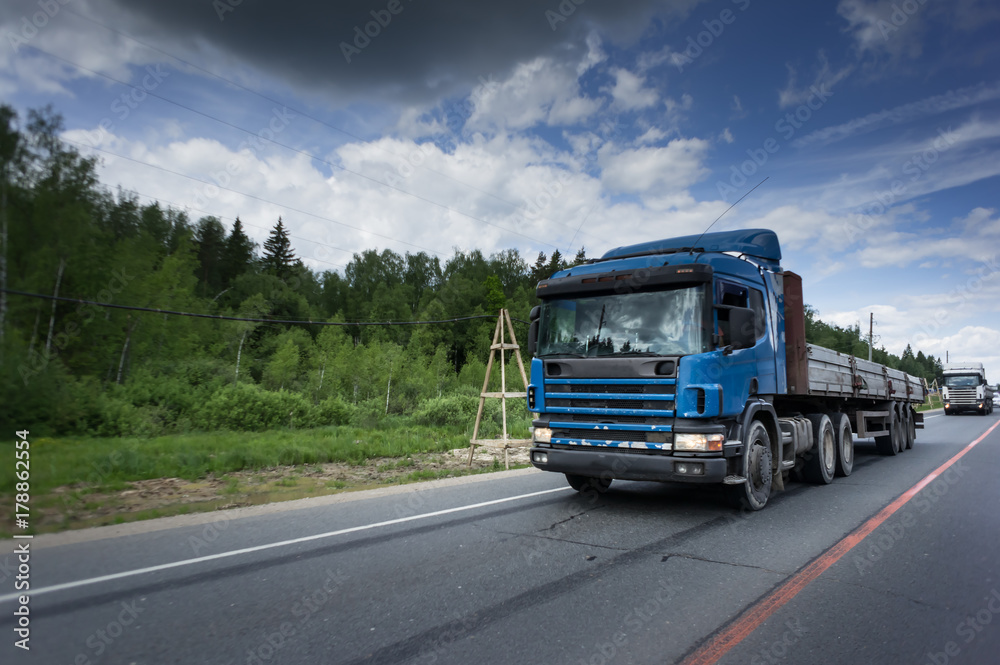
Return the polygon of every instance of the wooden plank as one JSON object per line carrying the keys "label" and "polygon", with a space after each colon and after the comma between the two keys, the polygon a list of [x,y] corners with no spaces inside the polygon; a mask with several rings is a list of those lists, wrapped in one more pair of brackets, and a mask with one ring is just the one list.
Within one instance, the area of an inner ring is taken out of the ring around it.
{"label": "wooden plank", "polygon": [[808,366],[808,355],[805,338],[805,321],[801,277],[794,273],[786,271],[782,273],[784,289],[786,364],[787,391],[790,395],[807,394],[809,385]]}

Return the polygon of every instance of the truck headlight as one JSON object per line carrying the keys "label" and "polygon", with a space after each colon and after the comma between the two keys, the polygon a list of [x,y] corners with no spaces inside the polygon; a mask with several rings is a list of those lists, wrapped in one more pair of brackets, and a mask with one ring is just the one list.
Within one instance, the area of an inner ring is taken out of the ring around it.
{"label": "truck headlight", "polygon": [[536,427],[533,431],[533,440],[538,443],[547,443],[551,442],[552,434],[551,428],[545,427]]}
{"label": "truck headlight", "polygon": [[701,433],[676,433],[674,439],[674,450],[686,452],[721,452],[725,439],[725,435],[718,433],[707,434]]}

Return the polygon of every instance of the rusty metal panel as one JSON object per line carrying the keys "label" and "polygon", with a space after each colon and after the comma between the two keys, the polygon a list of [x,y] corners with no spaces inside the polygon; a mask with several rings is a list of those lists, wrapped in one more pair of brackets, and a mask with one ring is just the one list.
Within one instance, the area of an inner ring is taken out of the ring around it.
{"label": "rusty metal panel", "polygon": [[801,276],[786,270],[782,275],[784,294],[785,333],[787,393],[791,395],[804,395],[809,393],[808,351],[806,346],[804,305]]}

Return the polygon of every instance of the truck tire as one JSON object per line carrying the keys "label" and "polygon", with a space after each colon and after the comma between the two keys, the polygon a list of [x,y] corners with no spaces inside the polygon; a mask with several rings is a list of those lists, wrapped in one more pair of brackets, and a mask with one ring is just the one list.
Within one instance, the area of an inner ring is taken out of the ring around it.
{"label": "truck tire", "polygon": [[756,420],[751,423],[744,440],[743,471],[747,482],[737,485],[723,485],[728,499],[734,508],[754,511],[762,509],[766,504],[770,495],[772,486],[772,458],[770,437],[764,424]]}
{"label": "truck tire", "polygon": [[914,445],[916,436],[915,417],[914,413],[909,406],[903,408],[906,415],[904,429],[904,440],[906,449],[912,449]]}
{"label": "truck tire", "polygon": [[805,462],[802,472],[803,478],[808,482],[816,484],[829,484],[833,480],[837,465],[837,454],[836,435],[830,417],[824,414],[811,414],[806,417],[812,422],[814,446],[806,455]]}
{"label": "truck tire", "polygon": [[570,474],[565,474],[569,484],[575,491],[583,492],[592,490],[602,494],[608,491],[612,481],[611,479],[587,477]]}
{"label": "truck tire", "polygon": [[890,412],[889,435],[875,437],[875,442],[878,453],[884,456],[893,456],[899,453],[900,445],[899,441],[901,430],[899,426],[897,413],[895,408],[891,408]]}
{"label": "truck tire", "polygon": [[843,477],[849,476],[853,469],[854,454],[853,435],[849,417],[844,413],[834,413],[831,418],[834,430],[837,453],[836,470],[836,476]]}

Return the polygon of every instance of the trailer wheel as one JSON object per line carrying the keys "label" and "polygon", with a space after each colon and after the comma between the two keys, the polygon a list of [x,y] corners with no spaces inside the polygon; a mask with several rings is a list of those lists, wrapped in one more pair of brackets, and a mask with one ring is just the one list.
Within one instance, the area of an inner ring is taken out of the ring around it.
{"label": "trailer wheel", "polygon": [[834,479],[837,463],[837,454],[836,437],[830,417],[824,414],[811,414],[806,417],[811,421],[813,428],[814,447],[807,455],[803,469],[803,477],[808,482],[818,484],[829,484]]}
{"label": "trailer wheel", "polygon": [[875,443],[879,454],[886,456],[895,456],[900,450],[900,439],[901,429],[899,426],[899,420],[895,408],[891,408],[890,413],[889,434],[885,436],[881,436],[875,437]]}
{"label": "trailer wheel", "polygon": [[916,436],[915,417],[911,407],[904,407],[906,416],[904,426],[904,440],[906,449],[912,449],[914,445]]}
{"label": "trailer wheel", "polygon": [[772,486],[772,459],[770,438],[766,428],[760,421],[753,421],[744,440],[743,467],[746,482],[738,485],[724,485],[728,500],[736,508],[754,511],[762,509],[768,501]]}
{"label": "trailer wheel", "polygon": [[837,452],[836,469],[836,476],[843,477],[849,476],[853,469],[854,454],[853,435],[849,417],[843,413],[835,413],[832,417]]}
{"label": "trailer wheel", "polygon": [[592,490],[602,494],[608,491],[612,481],[612,479],[588,477],[570,474],[565,474],[569,485],[575,490],[581,492]]}

